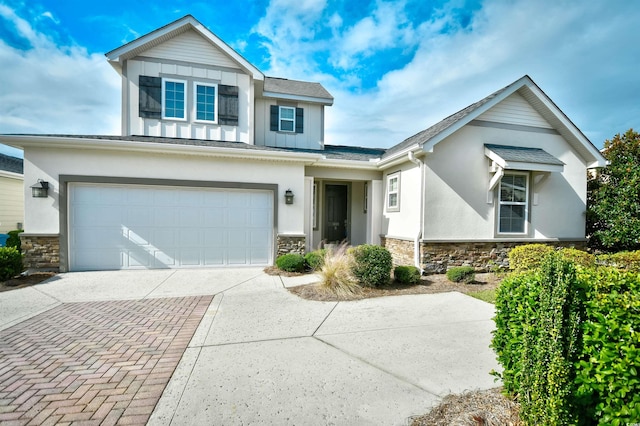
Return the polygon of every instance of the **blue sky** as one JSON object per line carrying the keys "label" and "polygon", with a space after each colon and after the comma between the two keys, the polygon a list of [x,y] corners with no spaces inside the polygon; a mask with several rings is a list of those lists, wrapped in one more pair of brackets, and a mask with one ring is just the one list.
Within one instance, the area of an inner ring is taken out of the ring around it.
{"label": "blue sky", "polygon": [[[93,2],[70,0],[0,0],[0,133],[89,134],[118,134],[120,130],[120,83],[117,73],[107,64],[104,53],[190,13],[267,75],[320,82],[335,96],[334,106],[327,108],[326,143],[382,147],[390,147],[528,73],[595,145],[601,148],[605,139],[640,125],[640,36],[636,30],[640,17],[640,2],[633,0],[448,0],[375,0],[369,1],[337,0],[125,1]],[[21,156],[19,151],[0,145],[0,152]]]}

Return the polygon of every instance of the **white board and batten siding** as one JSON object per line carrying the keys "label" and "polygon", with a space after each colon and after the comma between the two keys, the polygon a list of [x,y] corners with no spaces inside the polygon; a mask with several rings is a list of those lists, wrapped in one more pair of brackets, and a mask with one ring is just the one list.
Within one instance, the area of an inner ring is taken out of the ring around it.
{"label": "white board and batten siding", "polygon": [[552,129],[553,127],[518,93],[514,93],[478,117],[476,120],[534,127]]}
{"label": "white board and batten siding", "polygon": [[264,266],[272,263],[274,248],[273,191],[218,188],[204,188],[70,183],[69,200],[69,254],[71,271],[98,270],[181,268],[235,266]]}
{"label": "white board and batten siding", "polygon": [[[238,65],[219,49],[194,32],[190,31],[146,51],[138,57],[127,61],[123,91],[124,95],[122,130],[124,135],[137,135],[217,140],[250,143],[253,137],[253,130],[250,125],[250,118],[253,113],[253,84],[250,76],[241,70]],[[187,111],[188,121],[146,118],[140,117],[138,109],[139,97],[139,75],[154,77],[167,77],[186,80],[188,85],[187,96]],[[239,97],[239,109],[238,126],[211,124],[195,122],[191,119],[193,110],[192,85],[194,81],[214,83],[238,87]]]}

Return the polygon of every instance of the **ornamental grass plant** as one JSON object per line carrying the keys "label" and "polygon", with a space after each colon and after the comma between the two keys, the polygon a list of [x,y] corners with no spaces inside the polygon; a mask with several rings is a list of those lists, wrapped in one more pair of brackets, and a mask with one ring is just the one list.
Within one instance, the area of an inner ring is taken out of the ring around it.
{"label": "ornamental grass plant", "polygon": [[318,270],[321,280],[318,286],[322,289],[338,296],[348,296],[360,293],[362,289],[358,283],[358,279],[354,276],[353,271],[354,260],[353,256],[349,253],[347,244],[343,244],[335,248],[326,250],[321,268]]}

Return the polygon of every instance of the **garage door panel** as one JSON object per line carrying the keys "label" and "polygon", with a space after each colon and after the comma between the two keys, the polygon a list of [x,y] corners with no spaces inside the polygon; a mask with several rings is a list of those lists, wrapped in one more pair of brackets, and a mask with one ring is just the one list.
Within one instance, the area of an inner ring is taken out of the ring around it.
{"label": "garage door panel", "polygon": [[71,270],[146,268],[172,268],[235,265],[266,265],[271,263],[273,254],[273,191],[126,185],[96,184],[70,184],[69,211],[69,250]]}

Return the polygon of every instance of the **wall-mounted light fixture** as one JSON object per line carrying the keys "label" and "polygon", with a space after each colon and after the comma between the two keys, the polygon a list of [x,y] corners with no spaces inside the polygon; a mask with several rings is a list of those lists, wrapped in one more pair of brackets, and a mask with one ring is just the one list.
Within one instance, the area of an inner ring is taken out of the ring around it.
{"label": "wall-mounted light fixture", "polygon": [[293,200],[294,196],[293,192],[289,189],[285,191],[285,203],[288,204],[293,204]]}
{"label": "wall-mounted light fixture", "polygon": [[49,182],[45,181],[41,180],[43,179],[38,179],[37,183],[31,186],[32,192],[32,197],[37,198],[44,198],[48,197]]}

